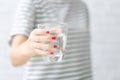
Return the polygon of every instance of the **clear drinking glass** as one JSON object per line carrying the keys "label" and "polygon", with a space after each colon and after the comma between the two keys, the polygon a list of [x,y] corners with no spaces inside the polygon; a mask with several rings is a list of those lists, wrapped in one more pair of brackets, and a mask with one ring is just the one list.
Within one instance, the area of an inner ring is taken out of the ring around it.
{"label": "clear drinking glass", "polygon": [[57,28],[61,30],[60,34],[59,32],[58,34],[57,32],[49,35],[56,35],[56,40],[55,41],[45,42],[43,43],[46,44],[56,44],[57,46],[57,50],[56,48],[53,52],[55,53],[51,56],[41,56],[42,58],[42,62],[58,62],[62,61],[64,56],[66,45],[67,39],[67,35],[68,27],[66,23],[61,22],[57,23],[59,22],[55,23],[46,23],[38,24],[37,27],[39,29],[50,29]]}

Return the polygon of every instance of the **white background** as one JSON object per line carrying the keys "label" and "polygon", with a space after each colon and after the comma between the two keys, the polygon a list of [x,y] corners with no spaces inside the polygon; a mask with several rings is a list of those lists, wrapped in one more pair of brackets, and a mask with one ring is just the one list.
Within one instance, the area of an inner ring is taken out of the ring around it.
{"label": "white background", "polygon": [[[90,28],[91,34],[91,42],[92,56],[93,74],[94,80],[120,80],[120,75],[119,77],[120,71],[120,0],[85,0],[86,4],[87,3],[90,13],[90,18],[91,24]],[[14,68],[10,63],[10,56],[8,43],[9,37],[9,33],[12,26],[13,20],[13,16],[14,18],[16,8],[18,1],[19,0],[0,0],[0,80],[22,80],[24,68],[22,67],[18,68]]]}

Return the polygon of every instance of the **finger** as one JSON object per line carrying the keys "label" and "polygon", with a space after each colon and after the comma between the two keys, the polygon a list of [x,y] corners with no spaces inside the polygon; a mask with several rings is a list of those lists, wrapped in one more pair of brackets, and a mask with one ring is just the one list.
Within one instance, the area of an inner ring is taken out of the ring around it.
{"label": "finger", "polygon": [[54,50],[58,47],[57,46],[56,44],[44,44],[33,42],[32,41],[31,46],[35,49],[48,50]]}
{"label": "finger", "polygon": [[30,40],[33,42],[43,42],[52,41],[56,40],[56,36],[53,35],[49,36],[51,35],[47,36],[32,36],[32,38]]}
{"label": "finger", "polygon": [[35,49],[35,52],[39,55],[48,56],[49,55],[50,56],[51,54],[51,57],[54,53],[51,51],[45,51],[37,49]]}
{"label": "finger", "polygon": [[50,31],[47,29],[34,29],[31,34],[34,35],[46,35],[50,34]]}

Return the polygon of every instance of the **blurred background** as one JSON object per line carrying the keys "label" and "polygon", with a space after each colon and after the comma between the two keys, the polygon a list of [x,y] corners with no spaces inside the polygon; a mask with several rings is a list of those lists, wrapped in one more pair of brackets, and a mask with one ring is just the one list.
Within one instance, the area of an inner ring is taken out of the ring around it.
{"label": "blurred background", "polygon": [[[92,62],[93,76],[94,80],[120,80],[120,0],[83,0],[87,5],[89,9],[90,13],[90,19],[91,43],[91,52]],[[10,56],[8,43],[9,37],[9,33],[12,26],[16,8],[18,3],[18,0],[0,0],[0,80],[22,80],[24,69],[23,67],[15,68],[10,64]]]}

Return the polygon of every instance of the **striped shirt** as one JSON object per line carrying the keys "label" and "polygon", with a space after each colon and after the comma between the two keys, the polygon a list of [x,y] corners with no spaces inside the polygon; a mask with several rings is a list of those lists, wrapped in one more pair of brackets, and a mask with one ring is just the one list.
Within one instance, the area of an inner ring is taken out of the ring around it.
{"label": "striped shirt", "polygon": [[36,25],[42,23],[58,21],[62,21],[68,24],[69,29],[68,32],[68,36],[66,52],[64,58],[65,59],[61,62],[55,63],[42,63],[41,60],[41,56],[35,56],[30,59],[26,65],[26,69],[25,73],[24,80],[92,80],[91,68],[90,53],[89,44],[89,40],[88,15],[88,11],[86,6],[85,3],[80,0],[21,0],[19,6],[17,10],[18,10],[16,16],[14,27],[12,28],[11,37],[18,34],[22,34],[28,36],[32,30],[36,28]]}

